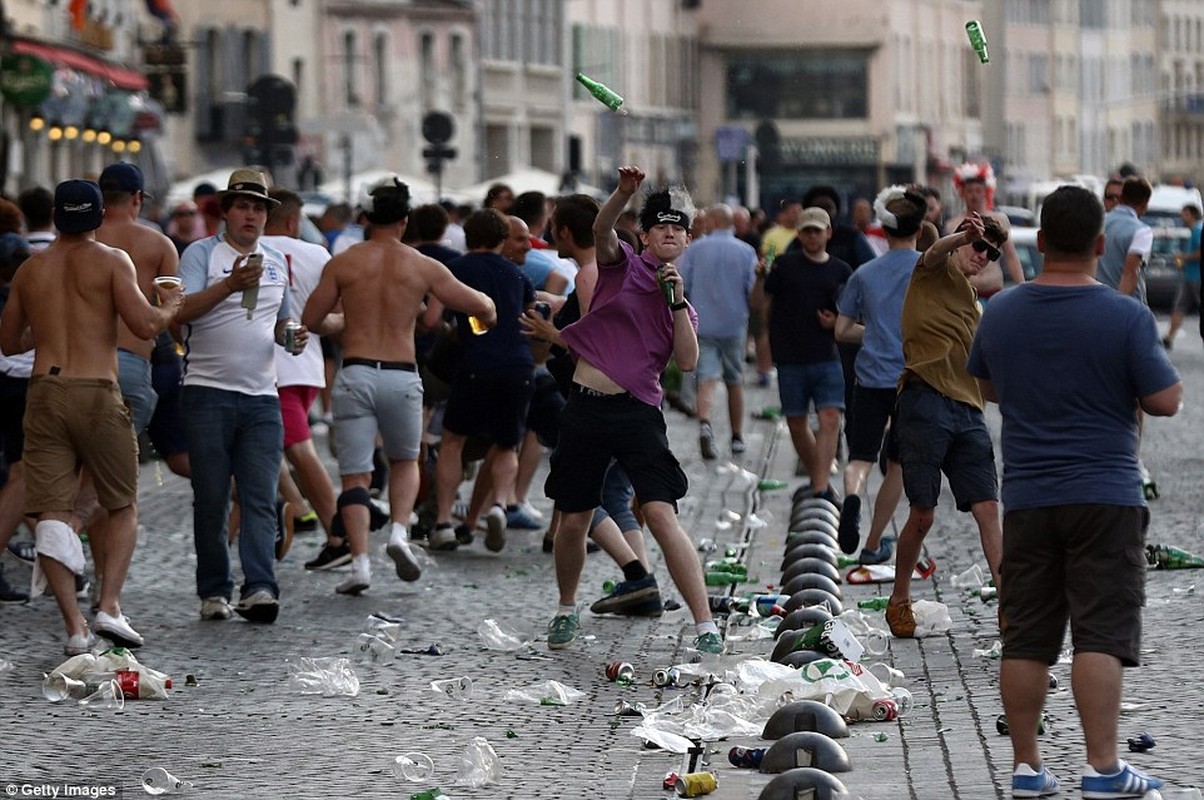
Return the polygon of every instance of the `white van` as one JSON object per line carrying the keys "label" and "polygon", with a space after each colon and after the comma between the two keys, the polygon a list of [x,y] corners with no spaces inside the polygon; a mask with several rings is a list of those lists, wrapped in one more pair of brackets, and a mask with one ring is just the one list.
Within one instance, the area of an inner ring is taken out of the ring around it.
{"label": "white van", "polygon": [[1186,204],[1193,203],[1204,211],[1200,189],[1165,184],[1155,186],[1145,214],[1141,219],[1152,227],[1182,227],[1181,211]]}

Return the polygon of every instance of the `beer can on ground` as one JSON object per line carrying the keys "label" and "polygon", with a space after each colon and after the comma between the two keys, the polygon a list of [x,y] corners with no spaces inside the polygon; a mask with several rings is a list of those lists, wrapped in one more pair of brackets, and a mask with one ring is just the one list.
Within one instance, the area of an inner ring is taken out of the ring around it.
{"label": "beer can on ground", "polygon": [[634,678],[634,668],[630,663],[616,661],[609,664],[606,668],[605,672],[607,679],[613,682],[630,683]]}
{"label": "beer can on ground", "polygon": [[717,780],[715,774],[708,772],[696,772],[678,776],[674,787],[677,795],[681,797],[696,797],[709,794],[717,789]]}
{"label": "beer can on ground", "polygon": [[728,756],[729,762],[734,766],[741,768],[759,768],[767,749],[765,748],[749,748],[737,746],[730,749]]}
{"label": "beer can on ground", "polygon": [[680,680],[680,671],[676,668],[670,668],[666,669],[659,669],[654,672],[653,679],[654,686],[661,688],[678,685]]}
{"label": "beer can on ground", "polygon": [[669,791],[674,791],[678,777],[677,773],[670,771],[664,777],[662,785],[664,790]]}

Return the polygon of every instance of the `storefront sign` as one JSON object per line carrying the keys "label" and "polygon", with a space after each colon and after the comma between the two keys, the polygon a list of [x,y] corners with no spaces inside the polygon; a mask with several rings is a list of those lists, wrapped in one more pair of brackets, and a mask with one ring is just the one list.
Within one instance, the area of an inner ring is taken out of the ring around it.
{"label": "storefront sign", "polygon": [[10,54],[0,60],[0,94],[9,102],[18,107],[29,108],[39,105],[50,93],[53,83],[54,70],[51,64],[35,56],[23,54]]}
{"label": "storefront sign", "polygon": [[872,137],[810,137],[808,138],[783,138],[780,143],[781,164],[786,165],[873,165],[879,162],[879,144],[877,139]]}

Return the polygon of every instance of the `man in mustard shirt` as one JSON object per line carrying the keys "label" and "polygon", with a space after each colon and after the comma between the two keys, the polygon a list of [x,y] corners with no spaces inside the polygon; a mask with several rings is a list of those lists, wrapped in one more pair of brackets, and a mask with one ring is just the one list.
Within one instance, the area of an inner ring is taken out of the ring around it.
{"label": "man in mustard shirt", "polygon": [[911,509],[898,541],[894,586],[886,612],[887,621],[895,637],[913,637],[916,622],[911,608],[910,583],[924,538],[932,526],[941,486],[941,472],[947,476],[959,510],[971,512],[979,529],[982,548],[997,587],[1002,546],[1002,533],[998,507],[998,484],[991,438],[983,416],[984,402],[975,380],[966,370],[967,357],[981,315],[970,279],[991,262],[998,260],[1008,236],[1006,219],[969,212],[955,232],[940,239],[924,252],[915,268],[903,306],[902,329],[905,366],[896,407],[897,432],[904,487]]}

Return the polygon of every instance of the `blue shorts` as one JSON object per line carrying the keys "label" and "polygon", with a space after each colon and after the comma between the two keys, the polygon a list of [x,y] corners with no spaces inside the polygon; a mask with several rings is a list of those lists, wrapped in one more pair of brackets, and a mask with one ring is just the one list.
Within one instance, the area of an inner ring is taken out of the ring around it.
{"label": "blue shorts", "polygon": [[898,395],[895,414],[900,462],[903,470],[904,489],[911,505],[920,508],[936,508],[941,487],[941,472],[947,477],[959,511],[968,512],[974,503],[997,500],[998,484],[992,442],[982,411],[968,404],[951,399],[921,381],[910,379]]}
{"label": "blue shorts", "polygon": [[746,336],[740,335],[735,337],[698,337],[699,349],[696,376],[699,381],[718,380],[721,376],[724,383],[730,386],[742,382],[743,360]]}
{"label": "blue shorts", "polygon": [[135,434],[141,434],[149,424],[157,403],[158,397],[153,387],[151,361],[129,351],[118,348],[118,380],[122,395],[131,413]]}
{"label": "blue shorts", "polygon": [[804,417],[812,406],[816,409],[835,409],[841,411],[845,410],[845,387],[843,371],[839,360],[807,364],[777,364],[779,393],[783,417]]}

